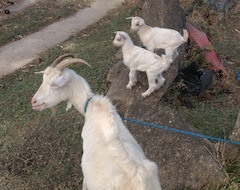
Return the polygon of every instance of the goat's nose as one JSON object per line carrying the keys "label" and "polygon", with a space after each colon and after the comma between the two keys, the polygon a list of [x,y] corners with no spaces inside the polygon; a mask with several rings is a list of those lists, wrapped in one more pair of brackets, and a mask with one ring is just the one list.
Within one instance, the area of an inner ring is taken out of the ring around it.
{"label": "goat's nose", "polygon": [[34,98],[32,98],[31,103],[34,104],[38,101]]}

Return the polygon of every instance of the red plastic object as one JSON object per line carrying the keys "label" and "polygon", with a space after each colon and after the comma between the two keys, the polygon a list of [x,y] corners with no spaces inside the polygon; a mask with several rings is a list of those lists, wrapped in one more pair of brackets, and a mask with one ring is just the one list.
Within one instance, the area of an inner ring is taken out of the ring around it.
{"label": "red plastic object", "polygon": [[207,62],[210,63],[209,69],[210,69],[214,70],[214,72],[218,73],[223,77],[225,78],[226,76],[226,72],[223,66],[219,60],[214,50],[207,50],[206,47],[210,47],[211,45],[211,44],[207,35],[202,31],[201,31],[194,26],[188,22],[186,22],[186,29],[188,32],[190,41],[195,41],[198,46],[199,47],[204,50],[204,56]]}

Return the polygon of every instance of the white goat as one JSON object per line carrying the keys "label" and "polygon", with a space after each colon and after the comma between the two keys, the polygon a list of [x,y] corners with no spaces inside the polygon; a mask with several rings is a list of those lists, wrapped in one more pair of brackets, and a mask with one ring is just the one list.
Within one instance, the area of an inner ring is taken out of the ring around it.
{"label": "white goat", "polygon": [[126,87],[130,90],[136,83],[137,82],[136,71],[141,71],[146,72],[148,80],[148,84],[149,86],[147,90],[143,93],[142,94],[143,97],[149,96],[153,91],[159,89],[164,83],[165,79],[162,75],[163,72],[167,70],[172,62],[171,58],[164,55],[161,57],[154,53],[138,46],[134,45],[129,35],[126,33],[122,31],[117,31],[115,37],[113,41],[113,45],[118,47],[122,47],[123,59],[124,64],[130,69],[129,76],[129,82]]}
{"label": "white goat", "polygon": [[186,29],[183,29],[183,36],[177,31],[172,29],[155,27],[151,27],[146,24],[143,18],[139,17],[129,17],[126,19],[132,19],[131,24],[130,31],[138,32],[137,33],[141,41],[146,48],[150,51],[154,52],[154,50],[159,49],[164,49],[167,56],[171,57],[176,56],[178,55],[177,48],[182,44],[188,41],[188,33]]}
{"label": "white goat", "polygon": [[81,62],[87,64],[84,60],[73,58],[62,59],[67,56],[62,56],[43,71],[43,82],[32,99],[32,106],[33,110],[42,110],[46,108],[50,108],[56,105],[62,101],[68,100],[81,114],[85,116],[85,123],[82,130],[83,145],[82,168],[84,177],[82,190],[161,190],[160,184],[158,178],[158,172],[157,165],[147,159],[143,151],[129,131],[125,126],[115,108],[107,97],[98,95],[94,95],[85,79],[80,76],[73,71],[64,67],[72,63]]}

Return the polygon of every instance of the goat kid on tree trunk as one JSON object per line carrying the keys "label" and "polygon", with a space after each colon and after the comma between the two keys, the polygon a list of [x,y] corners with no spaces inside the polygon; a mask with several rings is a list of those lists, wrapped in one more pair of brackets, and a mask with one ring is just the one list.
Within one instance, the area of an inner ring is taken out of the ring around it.
{"label": "goat kid on tree trunk", "polygon": [[[73,58],[70,55],[64,55],[55,60],[52,65],[48,67],[43,71],[39,72],[43,74],[43,82],[32,99],[32,109],[40,111],[49,108],[53,107],[63,101],[69,101],[68,108],[72,105],[85,117],[85,121],[81,135],[83,139],[82,169],[84,177],[82,190],[161,190],[160,183],[158,179],[158,169],[155,163],[147,159],[143,151],[137,142],[123,123],[115,108],[107,97],[99,95],[95,95],[91,90],[86,80],[79,75],[74,71],[65,67],[73,63],[80,62],[89,65],[87,62],[81,59]],[[71,57],[66,59],[66,57]]]}
{"label": "goat kid on tree trunk", "polygon": [[189,34],[188,33],[186,29],[183,29],[183,36],[177,31],[173,29],[166,28],[154,27],[148,26],[145,22],[143,18],[139,17],[129,17],[126,19],[131,19],[131,24],[130,31],[134,32],[138,32],[137,33],[140,39],[143,44],[148,50],[153,52],[158,49],[163,49],[165,50],[165,54],[169,57],[173,57],[174,60],[178,55],[177,48],[184,43],[188,41]]}
{"label": "goat kid on tree trunk", "polygon": [[132,87],[136,85],[137,79],[137,71],[139,71],[146,72],[148,81],[148,89],[144,92],[141,95],[145,98],[150,95],[153,91],[157,90],[161,87],[163,86],[165,79],[163,76],[163,72],[167,71],[173,61],[172,57],[169,57],[165,55],[164,54],[160,56],[152,52],[138,46],[134,45],[130,37],[126,32],[122,31],[117,31],[115,37],[113,41],[113,45],[117,47],[121,47],[123,56],[123,60],[124,64],[128,67],[130,71],[129,74],[129,81],[126,87],[127,89],[131,89]]}

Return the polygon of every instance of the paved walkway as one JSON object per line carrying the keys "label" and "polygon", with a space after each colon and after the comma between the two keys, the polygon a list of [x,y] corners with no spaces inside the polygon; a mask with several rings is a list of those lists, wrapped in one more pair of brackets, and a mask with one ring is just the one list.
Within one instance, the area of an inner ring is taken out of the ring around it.
{"label": "paved walkway", "polygon": [[72,35],[79,32],[84,29],[88,26],[96,22],[108,13],[108,11],[115,8],[125,1],[123,0],[96,0],[91,6],[91,7],[83,9],[79,11],[74,15],[58,22],[52,24],[46,27],[40,31],[32,34],[18,41],[10,43],[4,46],[0,47],[0,78],[27,64],[36,58],[37,58],[37,55],[58,44],[68,39]]}

